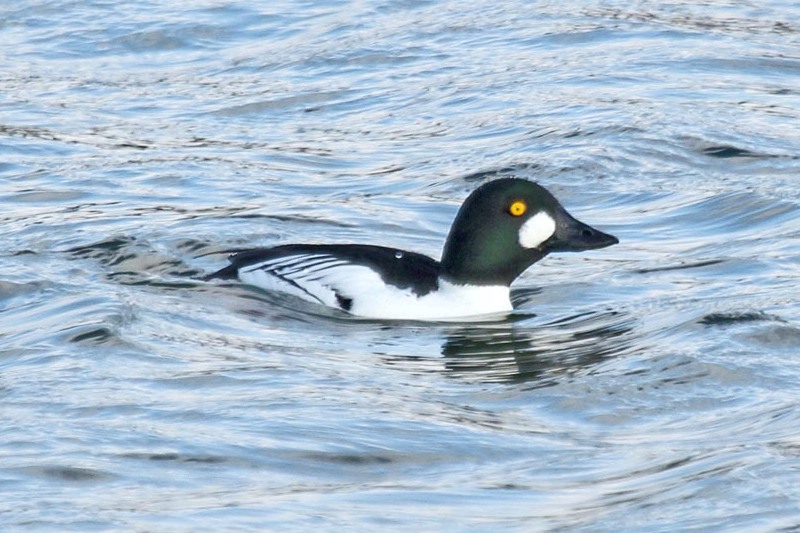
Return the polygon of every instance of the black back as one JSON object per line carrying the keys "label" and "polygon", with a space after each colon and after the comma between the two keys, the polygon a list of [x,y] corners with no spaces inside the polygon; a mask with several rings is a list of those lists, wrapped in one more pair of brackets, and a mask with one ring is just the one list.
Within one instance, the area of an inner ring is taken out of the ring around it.
{"label": "black back", "polygon": [[268,248],[261,248],[240,252],[230,257],[230,265],[207,277],[207,279],[237,279],[239,269],[263,262],[275,260],[283,257],[305,255],[327,255],[357,265],[369,267],[379,274],[382,280],[386,283],[402,289],[411,289],[416,295],[424,295],[438,288],[438,277],[441,271],[440,263],[425,255],[376,245],[336,244],[289,244]]}

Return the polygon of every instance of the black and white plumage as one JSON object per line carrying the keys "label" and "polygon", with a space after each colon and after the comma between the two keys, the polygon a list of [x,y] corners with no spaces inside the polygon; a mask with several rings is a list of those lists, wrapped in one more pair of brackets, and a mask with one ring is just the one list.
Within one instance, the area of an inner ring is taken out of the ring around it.
{"label": "black and white plumage", "polygon": [[[340,309],[359,316],[393,318],[433,319],[451,313],[454,308],[463,311],[465,316],[486,314],[485,308],[491,305],[492,312],[511,311],[507,289],[490,286],[468,288],[459,287],[440,278],[441,265],[426,255],[381,246],[363,245],[331,245],[291,244],[276,247],[246,251],[233,256],[231,265],[215,274],[215,278],[234,279],[269,290],[284,292],[317,303]],[[489,301],[494,294],[499,304],[493,304]],[[479,308],[471,312],[468,307],[476,304]],[[366,299],[359,295],[370,295]]]}
{"label": "black and white plumage", "polygon": [[248,250],[232,255],[230,265],[211,275],[207,279],[234,279],[269,290],[278,290],[359,316],[390,319],[446,320],[510,312],[512,308],[510,300],[510,283],[529,266],[553,251],[573,251],[604,247],[619,242],[614,238],[574,219],[549,192],[534,183],[519,179],[506,178],[485,184],[470,195],[456,217],[445,245],[441,262],[421,254],[381,246],[357,244],[292,244]]}

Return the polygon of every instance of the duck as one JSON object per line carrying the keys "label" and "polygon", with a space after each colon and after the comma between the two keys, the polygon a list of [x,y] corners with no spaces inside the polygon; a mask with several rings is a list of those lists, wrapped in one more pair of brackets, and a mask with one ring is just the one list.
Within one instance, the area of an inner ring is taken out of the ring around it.
{"label": "duck", "polygon": [[477,188],[466,198],[456,215],[444,245],[440,261],[419,253],[375,244],[288,244],[243,250],[231,255],[227,266],[205,277],[206,280],[234,280],[269,291],[279,291],[359,317],[374,319],[437,321],[472,320],[483,317],[506,316],[513,311],[510,295],[511,284],[528,268],[552,252],[574,252],[604,248],[619,243],[618,239],[578,220],[569,213],[550,192],[536,182],[514,177],[506,177],[487,182]]}

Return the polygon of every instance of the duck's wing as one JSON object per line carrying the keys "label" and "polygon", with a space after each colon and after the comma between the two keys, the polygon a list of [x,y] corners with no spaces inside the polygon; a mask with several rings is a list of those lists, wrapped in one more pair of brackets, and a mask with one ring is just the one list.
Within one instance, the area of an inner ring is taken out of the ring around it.
{"label": "duck's wing", "polygon": [[232,255],[229,266],[208,277],[211,278],[234,279],[266,289],[290,293],[310,301],[350,311],[357,299],[382,296],[387,285],[400,289],[407,289],[419,296],[437,288],[440,269],[438,262],[427,256],[386,247],[366,245],[314,245],[298,244],[251,250]]}

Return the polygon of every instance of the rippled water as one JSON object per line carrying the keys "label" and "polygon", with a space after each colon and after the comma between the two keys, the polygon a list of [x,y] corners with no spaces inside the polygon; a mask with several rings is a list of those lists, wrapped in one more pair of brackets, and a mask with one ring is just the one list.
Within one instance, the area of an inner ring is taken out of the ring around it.
{"label": "rippled water", "polygon": [[[472,2],[460,1],[182,2],[31,1],[0,6],[0,266],[0,521],[3,531],[220,531],[391,530],[792,531],[800,529],[800,317],[797,288],[800,277],[800,128],[800,7],[793,2]],[[437,256],[459,203],[477,185],[498,175],[518,175],[545,184],[578,217],[621,238],[621,244],[601,251],[549,256],[517,281],[513,295],[517,311],[504,323],[426,324],[354,319],[240,285],[198,282],[200,275],[222,266],[226,249],[289,242],[369,242],[411,249]]]}

